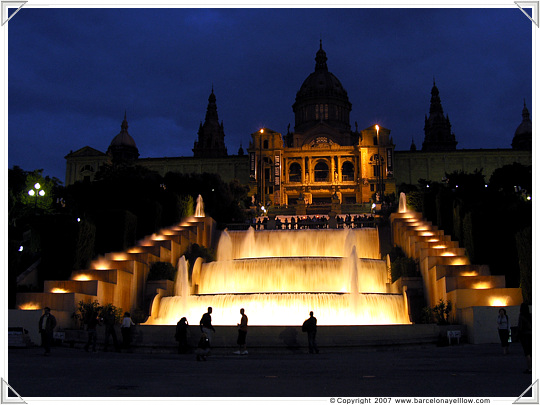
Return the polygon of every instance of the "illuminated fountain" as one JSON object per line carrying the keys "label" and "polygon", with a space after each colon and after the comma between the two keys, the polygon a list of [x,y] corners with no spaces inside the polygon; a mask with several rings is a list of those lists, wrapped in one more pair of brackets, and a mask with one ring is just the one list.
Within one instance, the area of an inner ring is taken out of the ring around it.
{"label": "illuminated fountain", "polygon": [[398,211],[399,213],[403,213],[407,212],[406,198],[406,194],[402,192],[400,193]]}
{"label": "illuminated fountain", "polygon": [[207,263],[196,261],[189,284],[185,260],[179,263],[174,297],[156,297],[148,324],[174,324],[185,315],[190,323],[196,323],[209,306],[213,307],[212,317],[214,325],[233,325],[237,323],[239,309],[244,307],[249,315],[250,325],[298,325],[312,309],[321,325],[409,324],[405,294],[389,292],[386,262],[380,259],[377,229],[368,228],[351,230],[255,231],[251,228],[247,231],[223,231],[218,245],[216,262]]}
{"label": "illuminated fountain", "polygon": [[197,198],[195,213],[194,217],[205,217],[203,200],[201,195],[199,194]]}

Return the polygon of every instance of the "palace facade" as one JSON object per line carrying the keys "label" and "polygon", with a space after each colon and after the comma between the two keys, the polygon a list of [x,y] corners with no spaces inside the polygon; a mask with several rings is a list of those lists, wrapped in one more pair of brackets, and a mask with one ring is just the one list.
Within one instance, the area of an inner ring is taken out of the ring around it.
{"label": "palace facade", "polygon": [[302,83],[292,106],[295,122],[293,130],[289,127],[285,135],[268,128],[261,128],[252,134],[246,155],[241,147],[236,155],[228,155],[224,140],[225,134],[223,123],[218,118],[216,97],[212,88],[204,122],[201,122],[191,157],[140,158],[135,141],[129,134],[126,114],[121,125],[121,130],[113,139],[106,153],[87,146],[66,155],[66,186],[79,181],[93,181],[96,173],[104,165],[121,163],[140,165],[163,175],[169,172],[186,173],[218,173],[225,182],[236,180],[249,186],[254,200],[262,205],[287,206],[301,206],[307,204],[355,204],[381,201],[384,196],[394,193],[400,184],[417,184],[420,179],[439,182],[449,173],[456,171],[471,172],[482,169],[487,181],[494,169],[516,162],[526,165],[532,165],[532,125],[527,107],[523,106],[522,121],[509,144],[513,148],[497,149],[459,150],[448,116],[444,114],[438,88],[433,82],[429,112],[425,117],[424,138],[421,150],[417,150],[413,142],[409,151],[395,151],[390,129],[374,125],[359,131],[357,123],[352,129],[349,116],[352,108],[347,92],[337,77],[328,70],[327,57],[321,43],[315,57],[315,69]]}

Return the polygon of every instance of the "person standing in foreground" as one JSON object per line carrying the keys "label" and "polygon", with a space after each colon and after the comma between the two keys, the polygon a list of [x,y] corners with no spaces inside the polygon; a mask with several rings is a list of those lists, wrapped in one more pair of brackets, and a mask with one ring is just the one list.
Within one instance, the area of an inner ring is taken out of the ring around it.
{"label": "person standing in foreground", "polygon": [[302,326],[302,331],[307,333],[308,337],[309,353],[311,354],[316,353],[318,354],[319,352],[316,341],[317,323],[317,319],[313,315],[313,311],[310,311],[310,317],[306,320],[304,322]]}
{"label": "person standing in foreground", "polygon": [[126,350],[130,348],[131,340],[131,332],[132,326],[136,326],[135,325],[130,316],[130,312],[125,312],[124,315],[121,326],[122,342],[123,346]]}
{"label": "person standing in foreground", "polygon": [[200,324],[201,332],[206,334],[210,344],[211,345],[215,331],[214,327],[212,325],[211,312],[212,314],[212,307],[208,307],[208,312],[204,314],[203,315],[200,321]]}
{"label": "person standing in foreground", "polygon": [[106,352],[108,351],[107,346],[108,348],[109,337],[113,336],[112,337],[114,347],[115,351],[119,352],[120,350],[116,333],[115,329],[116,319],[114,312],[111,306],[110,306],[105,309],[103,316],[103,322],[105,326],[105,330],[104,349],[102,349]]}
{"label": "person standing in foreground", "polygon": [[531,375],[532,371],[532,317],[527,303],[523,302],[520,307],[520,311],[518,323],[518,331],[519,339],[521,343],[524,353],[526,357],[527,365],[527,369],[523,372]]}
{"label": "person standing in foreground", "polygon": [[38,327],[39,332],[41,336],[42,346],[45,351],[45,356],[50,356],[50,348],[52,344],[53,340],[53,332],[56,325],[56,319],[50,312],[50,308],[45,306],[44,310],[44,314],[40,317]]}
{"label": "person standing in foreground", "polygon": [[498,332],[501,343],[503,350],[504,355],[508,354],[510,325],[508,316],[504,308],[500,308],[499,313],[497,318]]}
{"label": "person standing in foreground", "polygon": [[197,361],[202,361],[200,360],[206,361],[207,357],[210,353],[210,343],[207,335],[203,332],[200,339],[198,343],[198,346],[196,350],[196,357]]}
{"label": "person standing in foreground", "polygon": [[92,309],[85,314],[85,321],[87,333],[87,342],[83,349],[88,353],[90,345],[92,345],[92,351],[96,353],[97,335],[97,327],[99,323],[98,314]]}
{"label": "person standing in foreground", "polygon": [[178,322],[176,328],[175,339],[178,343],[178,353],[183,354],[187,352],[188,346],[187,340],[188,322],[186,317],[182,317]]}
{"label": "person standing in foreground", "polygon": [[240,311],[241,316],[241,320],[239,324],[237,324],[238,328],[238,336],[237,343],[239,347],[238,351],[234,352],[234,354],[239,354],[246,355],[248,354],[246,342],[246,339],[248,327],[248,318],[245,314],[244,308],[241,308]]}

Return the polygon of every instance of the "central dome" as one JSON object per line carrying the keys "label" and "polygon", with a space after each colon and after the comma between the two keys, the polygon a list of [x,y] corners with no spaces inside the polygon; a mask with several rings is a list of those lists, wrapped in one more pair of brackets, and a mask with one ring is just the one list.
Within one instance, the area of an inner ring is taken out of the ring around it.
{"label": "central dome", "polygon": [[306,78],[297,94],[293,109],[295,116],[295,132],[302,133],[321,122],[325,122],[329,125],[341,131],[350,131],[349,116],[351,109],[351,105],[346,91],[339,80],[335,75],[328,71],[326,53],[322,48],[322,40],[316,56],[315,71]]}

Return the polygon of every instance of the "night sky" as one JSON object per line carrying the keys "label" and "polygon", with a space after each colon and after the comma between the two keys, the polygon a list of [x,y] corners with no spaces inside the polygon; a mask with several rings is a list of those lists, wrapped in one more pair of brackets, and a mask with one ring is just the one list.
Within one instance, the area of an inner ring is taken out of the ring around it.
{"label": "night sky", "polygon": [[2,29],[9,29],[8,56],[8,93],[9,97],[8,166],[18,165],[25,170],[44,169],[44,174],[65,180],[65,155],[87,145],[104,152],[118,132],[126,111],[130,134],[139,148],[140,157],[191,156],[199,125],[204,119],[212,85],[216,96],[219,118],[223,122],[229,154],[236,154],[241,144],[247,150],[251,134],[263,126],[285,134],[289,123],[294,128],[292,105],[302,83],[315,68],[315,57],[321,39],[328,58],[328,69],[342,82],[352,104],[350,119],[353,130],[356,121],[360,130],[377,123],[390,129],[397,150],[408,150],[413,139],[420,150],[423,139],[424,116],[428,114],[433,80],[439,89],[444,113],[448,114],[459,148],[510,148],[513,135],[520,122],[524,99],[535,122],[532,104],[532,31],[538,28],[509,0],[507,8],[400,8],[298,9],[225,8],[221,9],[147,8],[84,9],[76,8],[33,8],[30,1]]}

